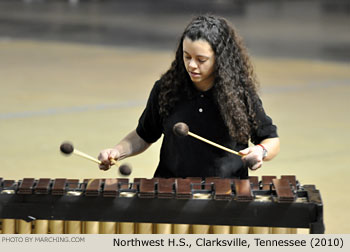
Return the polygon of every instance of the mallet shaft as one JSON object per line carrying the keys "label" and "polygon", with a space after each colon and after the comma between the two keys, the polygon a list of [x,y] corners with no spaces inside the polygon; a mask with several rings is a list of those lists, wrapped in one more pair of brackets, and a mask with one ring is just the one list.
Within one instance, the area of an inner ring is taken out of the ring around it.
{"label": "mallet shaft", "polygon": [[99,160],[88,155],[76,149],[74,149],[73,153],[84,158],[85,158],[98,164],[101,164],[101,160],[100,162]]}
{"label": "mallet shaft", "polygon": [[204,138],[193,133],[189,131],[188,134],[189,135],[197,139],[207,143],[221,149],[231,153],[239,156],[244,156],[238,152],[235,151],[218,144]]}
{"label": "mallet shaft", "polygon": [[[87,154],[76,149],[74,149],[73,152],[73,154],[77,155],[92,161],[98,164],[101,164],[101,161],[95,158],[90,156]],[[111,163],[118,166],[118,162],[116,160],[112,159],[111,158]]]}
{"label": "mallet shaft", "polygon": [[[98,164],[101,164],[101,161],[84,153],[76,149],[74,149],[73,152],[73,154],[80,156],[94,162]],[[117,161],[113,159],[109,160],[115,165],[118,165]]]}

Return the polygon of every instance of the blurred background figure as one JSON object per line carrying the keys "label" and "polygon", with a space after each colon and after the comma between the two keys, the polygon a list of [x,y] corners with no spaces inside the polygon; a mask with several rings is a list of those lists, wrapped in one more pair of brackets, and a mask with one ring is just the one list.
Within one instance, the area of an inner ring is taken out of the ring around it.
{"label": "blurred background figure", "polygon": [[[93,163],[73,157],[65,158],[59,152],[59,144],[66,140],[72,141],[78,149],[96,157],[102,148],[113,145],[137,125],[137,120],[143,109],[154,81],[169,68],[179,37],[188,21],[195,15],[208,13],[225,17],[234,25],[244,40],[253,61],[261,86],[261,94],[265,110],[274,118],[281,140],[281,152],[277,158],[260,169],[253,175],[296,175],[301,184],[315,184],[321,192],[325,207],[326,233],[350,233],[349,216],[350,196],[340,191],[348,185],[349,176],[347,146],[350,141],[350,119],[348,115],[350,86],[350,2],[345,0],[309,0],[305,1],[281,0],[258,1],[252,0],[158,0],[0,0],[0,172],[0,177],[19,180],[25,177],[42,178],[87,178],[116,177],[117,171],[99,172]],[[153,146],[144,154],[128,159],[133,168],[132,177],[152,177],[158,161],[160,144]]]}

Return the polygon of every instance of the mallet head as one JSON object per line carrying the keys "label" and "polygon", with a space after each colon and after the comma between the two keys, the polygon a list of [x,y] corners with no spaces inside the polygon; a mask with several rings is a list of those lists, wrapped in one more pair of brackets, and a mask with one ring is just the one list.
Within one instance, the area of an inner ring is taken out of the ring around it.
{"label": "mallet head", "polygon": [[74,148],[72,144],[68,142],[65,142],[61,144],[60,149],[62,153],[66,155],[70,155],[72,152],[73,154]]}
{"label": "mallet head", "polygon": [[119,173],[124,176],[128,176],[132,173],[132,169],[131,169],[130,165],[126,164],[122,164],[119,168]]}
{"label": "mallet head", "polygon": [[182,122],[180,122],[176,123],[173,127],[173,131],[175,135],[179,136],[184,137],[188,135],[189,129],[188,125]]}

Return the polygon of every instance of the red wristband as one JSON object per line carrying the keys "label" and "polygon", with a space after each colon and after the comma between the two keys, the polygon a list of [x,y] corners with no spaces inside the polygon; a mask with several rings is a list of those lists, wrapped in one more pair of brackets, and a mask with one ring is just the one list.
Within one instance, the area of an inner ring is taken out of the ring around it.
{"label": "red wristband", "polygon": [[258,146],[262,147],[263,151],[263,158],[262,156],[263,159],[267,156],[268,152],[266,148],[261,144],[258,144]]}
{"label": "red wristband", "polygon": [[263,150],[267,151],[267,149],[261,144],[256,144],[259,146],[263,148]]}

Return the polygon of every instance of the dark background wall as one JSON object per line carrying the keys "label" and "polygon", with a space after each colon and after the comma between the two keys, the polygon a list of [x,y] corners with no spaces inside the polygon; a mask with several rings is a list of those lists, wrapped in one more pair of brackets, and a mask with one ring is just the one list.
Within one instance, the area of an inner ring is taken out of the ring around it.
{"label": "dark background wall", "polygon": [[184,27],[194,15],[208,13],[225,17],[235,25],[244,39],[252,54],[271,57],[298,57],[329,60],[350,61],[350,0],[267,0],[263,1],[251,0],[147,0],[23,0],[0,0],[0,40],[6,40],[17,38],[48,40],[54,40],[103,45],[137,47],[156,49],[174,49],[178,38]]}

